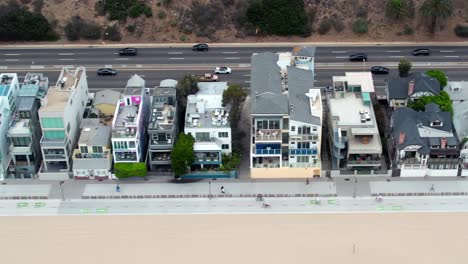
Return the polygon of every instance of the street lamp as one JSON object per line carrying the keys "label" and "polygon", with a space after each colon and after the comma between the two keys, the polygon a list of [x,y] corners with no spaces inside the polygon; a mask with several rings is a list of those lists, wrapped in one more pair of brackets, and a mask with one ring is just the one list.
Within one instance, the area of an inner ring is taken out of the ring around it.
{"label": "street lamp", "polygon": [[356,198],[357,186],[357,180],[358,182],[357,177],[355,174],[354,184],[353,197],[354,198]]}
{"label": "street lamp", "polygon": [[63,185],[64,183],[64,181],[60,181],[59,183],[60,189],[62,200],[63,201],[65,201],[65,197]]}
{"label": "street lamp", "polygon": [[364,57],[363,62],[363,71],[365,71],[366,65],[366,60]]}
{"label": "street lamp", "polygon": [[209,196],[208,196],[210,200],[211,198],[211,179],[209,182]]}

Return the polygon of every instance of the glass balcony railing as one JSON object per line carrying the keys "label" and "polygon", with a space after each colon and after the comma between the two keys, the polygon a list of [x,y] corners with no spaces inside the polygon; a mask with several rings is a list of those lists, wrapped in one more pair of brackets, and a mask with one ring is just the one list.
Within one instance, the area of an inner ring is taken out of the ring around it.
{"label": "glass balcony railing", "polygon": [[288,153],[291,155],[314,155],[318,154],[318,150],[316,149],[293,149]]}
{"label": "glass balcony railing", "polygon": [[281,149],[256,149],[255,152],[255,154],[263,155],[261,154],[268,155],[277,155],[281,154]]}

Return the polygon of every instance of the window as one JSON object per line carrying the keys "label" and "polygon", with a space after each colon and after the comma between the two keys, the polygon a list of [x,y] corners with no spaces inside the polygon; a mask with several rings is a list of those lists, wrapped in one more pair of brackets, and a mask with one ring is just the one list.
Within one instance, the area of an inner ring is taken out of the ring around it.
{"label": "window", "polygon": [[210,139],[210,133],[208,132],[196,132],[195,137],[196,141],[209,141]]}
{"label": "window", "polygon": [[298,134],[302,134],[302,127],[298,127]]}
{"label": "window", "polygon": [[430,148],[433,149],[438,149],[441,148],[437,145],[431,145]]}
{"label": "window", "polygon": [[92,147],[93,153],[103,153],[103,149],[102,146],[94,146]]}
{"label": "window", "polygon": [[21,111],[19,112],[20,118],[31,118],[30,112],[26,111]]}
{"label": "window", "polygon": [[134,141],[130,141],[129,144],[129,148],[135,148],[136,146]]}
{"label": "window", "polygon": [[63,119],[61,118],[41,118],[42,126],[44,128],[64,128],[63,121]]}
{"label": "window", "polygon": [[229,148],[229,144],[222,144],[222,149],[224,150],[228,150]]}
{"label": "window", "polygon": [[309,157],[307,156],[297,156],[296,162],[297,161],[299,163],[308,163],[309,161]]}
{"label": "window", "polygon": [[80,152],[83,153],[88,153],[88,147],[86,146],[80,146]]}
{"label": "window", "polygon": [[64,139],[65,137],[65,131],[61,130],[57,130],[59,131],[44,131],[44,135],[45,139]]}
{"label": "window", "polygon": [[433,122],[432,121],[431,126],[442,126],[442,122],[438,120],[437,120]]}
{"label": "window", "polygon": [[227,138],[228,136],[228,132],[219,132],[218,135],[219,138]]}
{"label": "window", "polygon": [[115,141],[114,144],[114,149],[127,149],[127,142],[123,141]]}
{"label": "window", "polygon": [[308,142],[298,142],[297,144],[297,148],[300,149],[310,149],[310,143]]}
{"label": "window", "polygon": [[317,132],[317,127],[314,126],[312,130],[313,132]]}
{"label": "window", "polygon": [[310,126],[305,126],[301,127],[298,127],[298,134],[310,134],[311,131]]}
{"label": "window", "polygon": [[291,131],[294,132],[295,130],[295,126],[291,126]]}
{"label": "window", "polygon": [[27,137],[12,137],[11,140],[14,146],[28,146],[30,144],[31,140],[31,138]]}

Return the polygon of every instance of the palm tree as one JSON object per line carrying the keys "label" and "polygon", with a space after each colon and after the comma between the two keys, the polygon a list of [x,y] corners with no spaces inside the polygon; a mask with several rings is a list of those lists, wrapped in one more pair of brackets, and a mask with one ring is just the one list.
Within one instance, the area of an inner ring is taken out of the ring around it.
{"label": "palm tree", "polygon": [[394,20],[398,20],[404,18],[408,13],[408,5],[409,7],[407,0],[388,0],[385,10],[386,14],[387,17],[392,19]]}
{"label": "palm tree", "polygon": [[433,34],[436,29],[437,25],[441,23],[452,15],[454,9],[452,0],[425,0],[423,4],[421,5],[420,10],[421,14],[430,19],[430,29]]}

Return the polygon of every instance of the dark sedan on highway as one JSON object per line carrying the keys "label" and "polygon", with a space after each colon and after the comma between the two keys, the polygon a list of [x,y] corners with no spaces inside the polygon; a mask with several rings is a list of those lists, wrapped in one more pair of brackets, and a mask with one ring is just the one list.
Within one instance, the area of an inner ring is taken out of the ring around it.
{"label": "dark sedan on highway", "polygon": [[209,49],[208,44],[202,43],[198,44],[197,44],[192,47],[192,50],[195,51],[208,51]]}
{"label": "dark sedan on highway", "polygon": [[128,47],[126,48],[120,49],[119,51],[119,55],[122,56],[136,56],[138,52],[136,48],[132,48]]}
{"label": "dark sedan on highway", "polygon": [[384,67],[380,66],[374,66],[372,67],[371,68],[371,73],[374,74],[389,74],[390,71],[389,68]]}
{"label": "dark sedan on highway", "polygon": [[413,50],[412,54],[414,55],[412,56],[429,56],[430,54],[431,53],[429,49],[425,49],[423,48],[421,49],[417,49]]}
{"label": "dark sedan on highway", "polygon": [[356,54],[352,54],[349,56],[349,60],[352,61],[367,61],[367,55],[364,53],[354,53]]}
{"label": "dark sedan on highway", "polygon": [[97,75],[102,76],[106,75],[115,76],[117,74],[117,70],[110,68],[101,68],[97,70]]}

